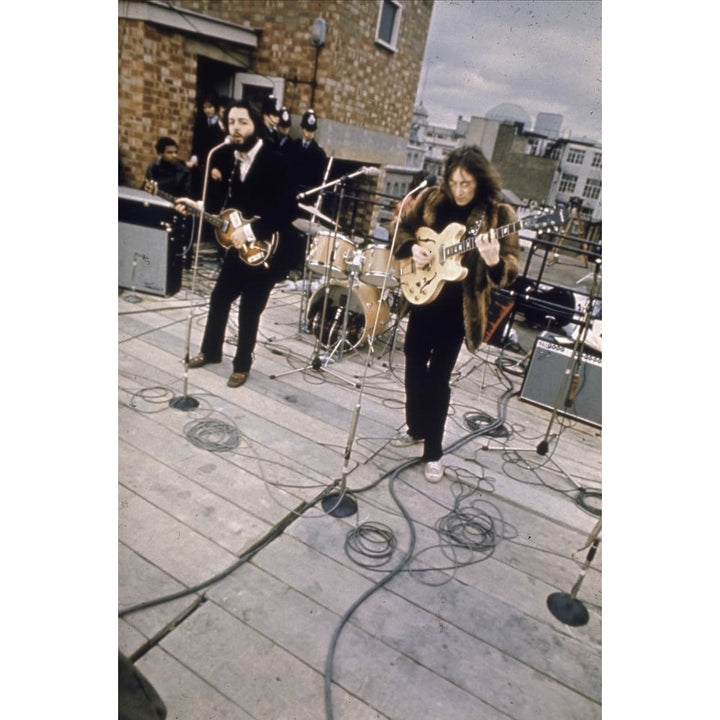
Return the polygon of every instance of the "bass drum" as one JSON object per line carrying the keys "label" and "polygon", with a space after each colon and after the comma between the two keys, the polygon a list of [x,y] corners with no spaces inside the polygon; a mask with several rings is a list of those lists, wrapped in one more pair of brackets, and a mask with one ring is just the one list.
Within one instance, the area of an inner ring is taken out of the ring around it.
{"label": "bass drum", "polygon": [[[317,290],[310,300],[307,317],[309,329],[326,348],[336,344],[341,337],[347,309],[346,344],[353,349],[361,347],[368,339],[375,328],[375,335],[379,336],[388,329],[390,318],[390,309],[387,303],[380,300],[380,292],[377,288],[363,284],[355,285],[348,304],[348,286],[344,284],[331,284]],[[327,291],[327,304],[324,326],[321,330],[326,291]]]}

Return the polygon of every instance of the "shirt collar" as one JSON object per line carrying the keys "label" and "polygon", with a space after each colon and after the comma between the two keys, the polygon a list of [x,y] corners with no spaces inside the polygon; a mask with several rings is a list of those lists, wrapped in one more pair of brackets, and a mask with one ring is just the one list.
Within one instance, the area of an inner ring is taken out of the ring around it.
{"label": "shirt collar", "polygon": [[243,153],[236,151],[236,158],[242,162],[248,164],[252,163],[255,157],[259,151],[263,144],[262,139],[258,139],[255,145],[249,150],[245,153]]}

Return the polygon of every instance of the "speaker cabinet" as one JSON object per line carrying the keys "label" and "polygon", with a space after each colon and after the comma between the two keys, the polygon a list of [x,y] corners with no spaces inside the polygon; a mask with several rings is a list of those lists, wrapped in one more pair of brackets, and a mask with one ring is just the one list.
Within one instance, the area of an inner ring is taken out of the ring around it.
{"label": "speaker cabinet", "polygon": [[171,296],[178,292],[182,283],[182,270],[183,265],[181,241],[173,239],[177,233],[173,232],[175,214],[170,203],[138,190],[121,187],[119,191],[118,234],[118,286],[161,296]]}
{"label": "speaker cabinet", "polygon": [[[557,413],[598,427],[602,427],[602,359],[588,354],[583,354],[578,365],[578,381],[574,384],[567,371],[571,370],[572,346],[567,347],[547,338],[538,336],[535,342],[531,359],[524,378],[519,399],[552,410],[557,406]],[[566,402],[571,385],[576,387],[574,401],[567,407]],[[557,397],[562,388],[562,397]]]}

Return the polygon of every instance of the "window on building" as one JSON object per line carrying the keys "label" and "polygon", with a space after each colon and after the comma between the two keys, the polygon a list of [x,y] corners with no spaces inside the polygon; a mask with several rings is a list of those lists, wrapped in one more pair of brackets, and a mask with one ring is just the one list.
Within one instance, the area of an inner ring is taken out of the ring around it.
{"label": "window on building", "polygon": [[602,166],[602,154],[600,153],[595,153],[593,157],[592,163],[592,167],[595,168],[601,168]]}
{"label": "window on building", "polygon": [[600,195],[601,189],[601,181],[597,179],[588,178],[586,181],[584,190],[583,191],[583,197],[593,200],[598,199]]}
{"label": "window on building", "polygon": [[395,51],[399,29],[401,12],[401,6],[399,0],[382,0],[380,5],[376,35],[376,42],[386,48]]}
{"label": "window on building", "polygon": [[567,162],[573,164],[583,164],[585,156],[585,150],[573,149],[569,149],[567,157]]}
{"label": "window on building", "polygon": [[578,178],[577,176],[567,174],[563,173],[559,186],[558,191],[560,193],[574,193]]}

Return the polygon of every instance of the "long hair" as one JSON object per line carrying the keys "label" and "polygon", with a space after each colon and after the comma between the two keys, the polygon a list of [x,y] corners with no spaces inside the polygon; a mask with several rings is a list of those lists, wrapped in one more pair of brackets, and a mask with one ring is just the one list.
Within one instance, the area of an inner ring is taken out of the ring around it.
{"label": "long hair", "polygon": [[443,178],[446,192],[449,196],[449,179],[453,172],[459,168],[464,170],[473,176],[477,182],[477,187],[474,201],[480,200],[488,205],[501,201],[502,182],[499,174],[487,159],[480,148],[476,145],[467,145],[455,149],[447,156]]}

